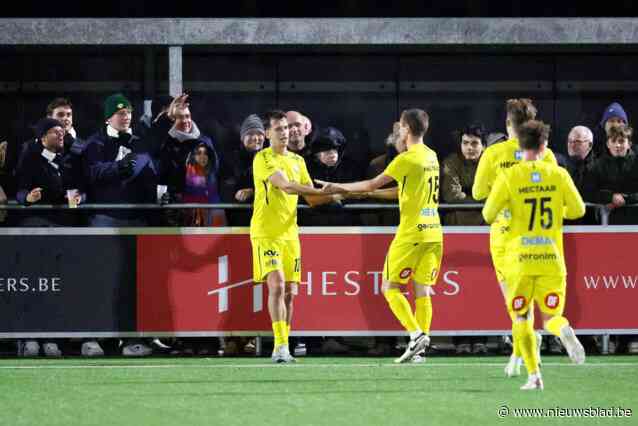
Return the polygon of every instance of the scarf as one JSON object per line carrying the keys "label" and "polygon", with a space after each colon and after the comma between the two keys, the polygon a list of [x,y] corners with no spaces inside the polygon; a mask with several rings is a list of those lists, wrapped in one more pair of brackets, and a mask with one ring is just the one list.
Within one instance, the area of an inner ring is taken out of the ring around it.
{"label": "scarf", "polygon": [[187,133],[176,129],[175,125],[169,130],[168,134],[172,137],[180,142],[183,142],[189,140],[198,140],[201,135],[200,131],[195,122],[193,122],[191,132]]}

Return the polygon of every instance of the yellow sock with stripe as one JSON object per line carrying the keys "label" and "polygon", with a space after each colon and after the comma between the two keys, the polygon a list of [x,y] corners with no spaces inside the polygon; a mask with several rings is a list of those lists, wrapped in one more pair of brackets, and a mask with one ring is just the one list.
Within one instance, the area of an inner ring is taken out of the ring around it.
{"label": "yellow sock with stripe", "polygon": [[399,289],[395,288],[392,288],[384,292],[384,296],[388,303],[393,313],[408,332],[414,332],[418,330],[419,326],[413,313],[409,302]]}
{"label": "yellow sock with stripe", "polygon": [[569,321],[565,317],[561,316],[555,316],[545,323],[544,329],[549,332],[555,336],[560,337],[561,335],[561,329],[566,326],[569,326]]}
{"label": "yellow sock with stripe", "polygon": [[532,323],[528,320],[517,320],[513,324],[514,337],[518,342],[524,363],[529,374],[533,374],[538,372],[538,365],[539,361],[536,349],[536,335],[534,331]]}
{"label": "yellow sock with stripe", "polygon": [[520,358],[522,357],[522,353],[520,347],[516,338],[514,329],[514,325],[516,322],[517,315],[513,313],[514,312],[508,310],[508,314],[509,314],[512,321],[512,342],[513,352],[512,354],[516,357]]}
{"label": "yellow sock with stripe", "polygon": [[432,311],[433,313],[431,297],[429,296],[425,296],[423,297],[419,297],[415,299],[416,311],[416,320],[419,326],[424,333],[429,334],[432,318]]}
{"label": "yellow sock with stripe", "polygon": [[272,323],[272,327],[274,335],[275,341],[274,343],[275,347],[288,344],[288,337],[286,332],[287,330],[287,325],[285,321],[276,321]]}

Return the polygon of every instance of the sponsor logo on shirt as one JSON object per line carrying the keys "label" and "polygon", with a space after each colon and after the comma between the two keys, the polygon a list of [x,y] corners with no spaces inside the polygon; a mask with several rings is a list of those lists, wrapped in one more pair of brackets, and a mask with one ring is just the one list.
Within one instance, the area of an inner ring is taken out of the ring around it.
{"label": "sponsor logo on shirt", "polygon": [[531,245],[535,246],[548,245],[553,245],[554,241],[550,238],[541,236],[538,236],[534,237],[521,237],[521,243],[523,246],[527,246]]}
{"label": "sponsor logo on shirt", "polygon": [[533,172],[531,175],[531,180],[533,183],[537,183],[541,182],[541,176],[540,172]]}
{"label": "sponsor logo on shirt", "polygon": [[523,152],[519,150],[517,150],[516,152],[515,150],[514,156],[515,160],[520,161],[523,159]]}

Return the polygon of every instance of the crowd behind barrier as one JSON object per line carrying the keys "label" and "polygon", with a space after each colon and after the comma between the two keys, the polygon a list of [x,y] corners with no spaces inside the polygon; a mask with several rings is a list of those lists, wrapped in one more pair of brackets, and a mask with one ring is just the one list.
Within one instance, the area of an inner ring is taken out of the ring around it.
{"label": "crowd behind barrier", "polygon": [[[163,226],[248,226],[254,189],[252,166],[254,155],[269,143],[261,114],[250,113],[239,126],[235,144],[221,144],[202,132],[190,111],[188,94],[176,97],[160,96],[153,100],[151,116],[144,116],[134,121],[131,101],[118,92],[104,100],[104,124],[91,135],[78,135],[74,127],[72,101],[56,97],[43,111],[43,118],[34,117],[33,138],[26,141],[4,141],[0,143],[0,226],[21,227],[55,227],[78,226],[115,227]],[[567,155],[557,155],[559,164],[567,169],[587,203],[587,216],[570,224],[591,225],[638,224],[638,179],[638,165],[629,118],[620,103],[614,102],[604,109],[598,128],[592,130],[580,125],[573,126],[566,141],[552,141],[552,145],[565,143]],[[385,152],[372,158],[363,154],[368,151],[350,149],[346,137],[335,127],[319,126],[301,112],[287,111],[289,130],[288,149],[303,158],[313,178],[336,182],[346,182],[373,177],[382,172],[397,154],[393,144],[400,135],[397,124],[389,123]],[[497,129],[488,130],[480,123],[460,123],[453,154],[441,159],[441,212],[443,224],[449,226],[467,226],[484,225],[479,203],[472,198],[472,187],[477,165],[486,147],[509,138]],[[299,222],[301,226],[362,226],[397,225],[398,215],[395,202],[365,201],[363,196],[330,195],[312,207],[300,205]],[[31,356],[41,352],[50,356],[61,355],[60,342],[28,340],[18,344],[19,354]],[[121,348],[123,355],[142,356],[152,353],[151,341],[125,339]],[[487,339],[457,340],[453,343],[459,353],[485,353]],[[93,338],[81,341],[81,353],[88,356],[103,355],[105,346]],[[638,340],[619,339],[620,346],[631,353],[638,353]],[[328,342],[326,351],[343,351],[348,346],[343,340]],[[205,342],[196,342],[197,351],[208,354],[213,349]],[[184,348],[185,342],[173,342],[176,349],[194,351],[193,347]],[[233,342],[251,350],[252,341]],[[386,349],[394,344],[384,341],[377,346]]]}

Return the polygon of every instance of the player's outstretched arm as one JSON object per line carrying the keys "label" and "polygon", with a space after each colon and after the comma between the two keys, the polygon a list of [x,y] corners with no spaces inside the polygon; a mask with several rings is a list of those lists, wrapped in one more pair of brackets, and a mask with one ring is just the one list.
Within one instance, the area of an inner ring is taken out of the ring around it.
{"label": "player's outstretched arm", "polygon": [[398,187],[396,186],[391,188],[379,189],[365,193],[361,194],[367,198],[383,200],[398,200]]}
{"label": "player's outstretched arm", "polygon": [[315,180],[316,183],[322,186],[323,193],[350,193],[354,192],[361,193],[372,192],[384,186],[393,181],[393,178],[382,173],[372,179],[349,183],[335,183],[319,180]]}
{"label": "player's outstretched arm", "polygon": [[309,185],[301,184],[289,181],[284,174],[279,171],[277,171],[270,176],[269,179],[272,185],[289,194],[304,195],[326,195],[321,189],[316,189]]}

